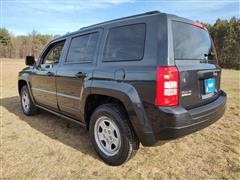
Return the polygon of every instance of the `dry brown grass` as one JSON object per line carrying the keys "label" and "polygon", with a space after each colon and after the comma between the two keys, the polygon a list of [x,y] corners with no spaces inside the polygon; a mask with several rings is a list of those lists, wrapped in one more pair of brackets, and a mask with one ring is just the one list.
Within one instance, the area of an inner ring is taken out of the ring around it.
{"label": "dry brown grass", "polygon": [[19,179],[24,179],[28,178],[33,179],[53,178],[60,179],[135,179],[240,179],[240,124],[239,111],[240,107],[239,84],[239,71],[229,70],[223,70],[222,77],[222,88],[228,93],[228,103],[227,110],[224,117],[209,127],[203,130],[188,136],[165,144],[161,146],[149,148],[141,147],[135,157],[127,163],[119,167],[111,167],[103,163],[96,155],[91,145],[87,131],[79,126],[46,112],[44,112],[32,117],[27,117],[21,112],[17,88],[17,74],[24,66],[24,60],[2,60],[2,74],[3,84],[0,84],[3,88],[1,112],[1,117],[2,121],[1,126],[2,139],[1,154],[2,178]]}

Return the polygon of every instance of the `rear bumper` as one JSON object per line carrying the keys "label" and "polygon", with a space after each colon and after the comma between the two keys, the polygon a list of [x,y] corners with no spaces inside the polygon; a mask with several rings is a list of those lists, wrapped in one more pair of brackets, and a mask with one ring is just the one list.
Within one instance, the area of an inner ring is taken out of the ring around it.
{"label": "rear bumper", "polygon": [[145,146],[152,146],[158,144],[159,141],[164,140],[170,140],[178,138],[189,134],[195,132],[208,126],[213,123],[219,119],[223,116],[225,110],[227,95],[222,91],[219,97],[214,101],[206,105],[189,110],[187,110],[180,106],[174,108],[166,107],[160,107],[156,110],[157,114],[157,118],[153,121],[152,132],[148,132],[144,133],[145,135],[144,142],[141,143]]}

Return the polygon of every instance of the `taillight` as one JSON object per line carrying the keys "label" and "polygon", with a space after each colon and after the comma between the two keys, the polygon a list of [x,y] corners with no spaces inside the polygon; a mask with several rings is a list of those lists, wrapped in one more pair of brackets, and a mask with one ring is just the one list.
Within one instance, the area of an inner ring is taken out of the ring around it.
{"label": "taillight", "polygon": [[179,89],[179,73],[177,67],[173,66],[168,66],[170,67],[159,67],[157,68],[156,85],[156,94],[155,105],[160,106],[176,106],[178,105]]}

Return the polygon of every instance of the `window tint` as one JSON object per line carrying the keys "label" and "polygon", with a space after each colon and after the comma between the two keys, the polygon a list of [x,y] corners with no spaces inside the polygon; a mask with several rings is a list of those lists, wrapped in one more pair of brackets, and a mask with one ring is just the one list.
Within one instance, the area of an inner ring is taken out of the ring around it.
{"label": "window tint", "polygon": [[60,42],[62,43],[57,44],[50,49],[48,53],[44,59],[43,64],[51,64],[58,63],[60,58],[61,54],[64,44],[64,42]]}
{"label": "window tint", "polygon": [[180,59],[188,60],[186,59],[195,60],[201,60],[208,59],[215,60],[216,58],[214,54],[214,48],[210,37],[207,31],[193,25],[175,21],[173,21],[173,35],[174,53],[175,59],[182,60]]}
{"label": "window tint", "polygon": [[93,61],[94,56],[95,52],[99,33],[94,33],[90,34],[84,35],[77,37],[73,38],[70,45],[68,54],[66,62],[74,62],[76,63],[89,62]]}
{"label": "window tint", "polygon": [[144,51],[145,31],[145,24],[134,24],[136,25],[131,25],[119,27],[114,28],[110,29],[104,51],[104,61],[121,61],[136,60],[140,60],[143,56]]}

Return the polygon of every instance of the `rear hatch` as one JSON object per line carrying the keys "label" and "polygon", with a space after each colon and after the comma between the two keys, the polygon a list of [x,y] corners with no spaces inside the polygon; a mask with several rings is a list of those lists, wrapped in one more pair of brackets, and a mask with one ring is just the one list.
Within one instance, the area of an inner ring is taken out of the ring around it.
{"label": "rear hatch", "polygon": [[188,109],[189,109],[203,105],[215,100],[218,96],[220,88],[220,75],[221,71],[217,63],[216,53],[210,36],[207,30],[200,23],[192,22],[184,22],[172,20],[172,27],[174,59],[179,72],[180,85],[179,90],[179,104]]}

